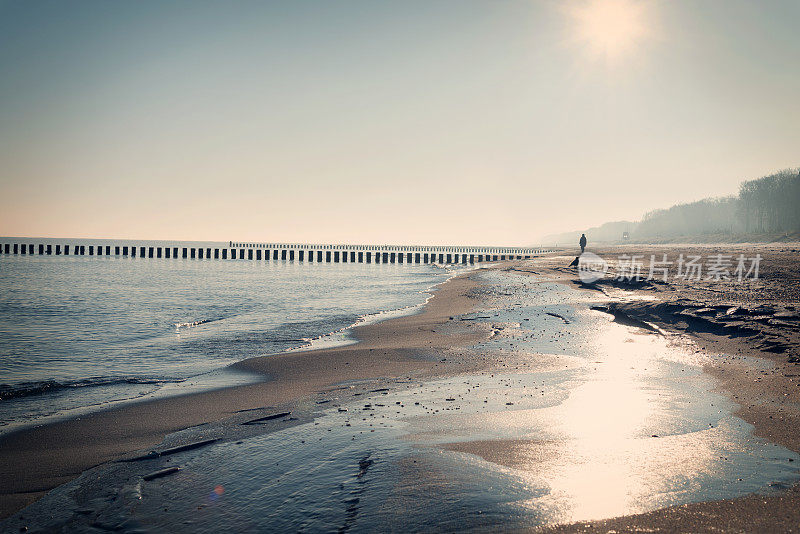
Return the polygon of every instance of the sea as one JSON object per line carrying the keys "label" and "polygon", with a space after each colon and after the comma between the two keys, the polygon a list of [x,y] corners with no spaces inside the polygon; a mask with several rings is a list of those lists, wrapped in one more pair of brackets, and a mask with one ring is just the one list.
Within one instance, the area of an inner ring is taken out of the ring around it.
{"label": "sea", "polygon": [[[186,393],[256,381],[260,378],[227,368],[230,364],[248,358],[353,342],[350,330],[354,325],[417,312],[436,286],[465,267],[406,264],[315,263],[275,260],[168,259],[113,256],[0,255],[0,433],[146,398]],[[0,238],[0,243],[153,246],[224,248],[228,243],[210,242],[140,241],[23,238]]]}

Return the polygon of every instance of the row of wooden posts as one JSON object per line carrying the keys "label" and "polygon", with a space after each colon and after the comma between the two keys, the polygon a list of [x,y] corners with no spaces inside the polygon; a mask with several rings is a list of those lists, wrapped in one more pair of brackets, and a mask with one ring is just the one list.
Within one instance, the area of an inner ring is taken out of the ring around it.
{"label": "row of wooden posts", "polygon": [[531,255],[480,254],[412,252],[324,250],[285,248],[266,249],[240,248],[214,248],[104,245],[80,245],[5,243],[0,248],[1,254],[42,255],[118,256],[150,258],[233,259],[264,260],[279,260],[336,263],[420,263],[461,264],[512,259],[529,259]]}

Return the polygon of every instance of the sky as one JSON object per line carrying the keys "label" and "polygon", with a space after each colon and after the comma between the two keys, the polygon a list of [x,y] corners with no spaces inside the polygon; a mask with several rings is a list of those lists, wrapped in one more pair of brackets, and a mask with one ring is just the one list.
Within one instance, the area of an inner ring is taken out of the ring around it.
{"label": "sky", "polygon": [[706,197],[736,193],[739,182],[800,164],[800,2],[724,0],[503,0],[174,1],[0,0],[0,236],[413,244],[533,245],[544,235],[598,225],[609,220],[636,220],[649,210]]}

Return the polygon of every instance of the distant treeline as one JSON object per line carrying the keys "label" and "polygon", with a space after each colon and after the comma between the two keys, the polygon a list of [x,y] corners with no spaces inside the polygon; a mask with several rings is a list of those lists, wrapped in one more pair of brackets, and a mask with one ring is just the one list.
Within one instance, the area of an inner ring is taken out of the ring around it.
{"label": "distant treeline", "polygon": [[635,228],[632,238],[664,238],[693,235],[751,233],[770,233],[800,231],[800,176],[797,169],[786,169],[774,174],[741,183],[738,196],[705,199],[649,212]]}
{"label": "distant treeline", "polygon": [[787,169],[778,173],[755,180],[745,182],[741,184],[737,201],[737,213],[742,219],[742,223],[747,232],[771,232],[794,231],[800,230],[800,169]]}
{"label": "distant treeline", "polygon": [[[683,237],[722,235],[734,236],[738,234],[767,234],[800,232],[800,169],[787,169],[758,179],[743,182],[740,186],[738,195],[718,198],[710,198],[647,212],[639,223],[624,221],[608,223],[585,231],[589,241],[621,241],[623,232],[628,232],[630,240],[666,240]],[[545,243],[565,244],[576,241],[581,232],[570,232],[545,238]]]}

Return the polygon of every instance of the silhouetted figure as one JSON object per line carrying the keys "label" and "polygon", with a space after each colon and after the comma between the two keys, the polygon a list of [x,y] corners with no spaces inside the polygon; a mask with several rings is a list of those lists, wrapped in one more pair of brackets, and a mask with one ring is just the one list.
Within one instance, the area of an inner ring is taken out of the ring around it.
{"label": "silhouetted figure", "polygon": [[581,248],[581,252],[582,254],[585,250],[586,244],[587,244],[587,240],[585,234],[582,234],[580,240],[579,239],[579,244]]}

